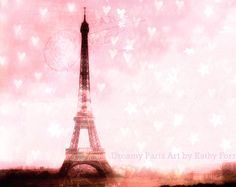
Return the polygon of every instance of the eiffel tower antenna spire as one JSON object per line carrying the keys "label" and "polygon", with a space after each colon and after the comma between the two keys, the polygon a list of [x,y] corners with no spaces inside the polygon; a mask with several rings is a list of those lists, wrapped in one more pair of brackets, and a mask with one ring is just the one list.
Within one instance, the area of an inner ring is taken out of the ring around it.
{"label": "eiffel tower antenna spire", "polygon": [[84,7],[84,21],[86,21],[86,7]]}

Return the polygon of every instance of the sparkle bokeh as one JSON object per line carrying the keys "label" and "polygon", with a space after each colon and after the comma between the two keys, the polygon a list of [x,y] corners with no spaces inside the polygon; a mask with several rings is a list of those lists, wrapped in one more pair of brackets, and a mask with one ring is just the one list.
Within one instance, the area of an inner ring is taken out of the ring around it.
{"label": "sparkle bokeh", "polygon": [[[83,6],[87,7],[87,19],[90,26],[89,43],[92,105],[97,129],[102,145],[106,149],[107,158],[112,165],[129,165],[135,167],[144,167],[168,170],[177,169],[181,171],[189,168],[204,167],[211,167],[226,161],[235,161],[235,158],[219,158],[220,153],[229,154],[236,154],[235,123],[236,117],[236,63],[236,0],[132,0],[126,1],[116,0],[89,0],[85,1],[67,0],[48,1],[44,0],[31,1],[27,0],[0,0],[0,166],[4,168],[22,165],[32,166],[58,167],[62,164],[65,154],[65,149],[69,144],[74,124],[73,118],[76,113],[79,78],[80,24],[83,18]],[[192,159],[118,159],[118,153],[125,155],[143,153],[147,152],[153,154],[211,153],[217,154],[218,158]]]}

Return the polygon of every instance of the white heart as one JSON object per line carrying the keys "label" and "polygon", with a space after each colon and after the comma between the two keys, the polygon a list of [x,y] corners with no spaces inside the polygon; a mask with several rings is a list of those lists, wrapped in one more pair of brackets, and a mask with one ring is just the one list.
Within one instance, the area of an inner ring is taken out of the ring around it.
{"label": "white heart", "polygon": [[155,4],[156,9],[159,10],[163,7],[163,1],[157,0],[155,0],[154,4]]}
{"label": "white heart", "polygon": [[105,14],[106,15],[110,12],[111,8],[110,6],[103,6],[103,11]]}
{"label": "white heart", "polygon": [[176,7],[177,5],[178,9],[182,9],[184,5],[184,1],[182,0],[176,0]]}
{"label": "white heart", "polygon": [[15,84],[16,88],[20,88],[22,86],[23,82],[22,80],[14,80],[14,86]]}
{"label": "white heart", "polygon": [[131,58],[131,54],[129,53],[123,53],[123,55],[125,59],[126,62],[129,62]]}
{"label": "white heart", "polygon": [[118,36],[114,37],[111,37],[111,43],[114,45],[118,42],[119,38]]}
{"label": "white heart", "polygon": [[101,92],[105,89],[106,85],[105,83],[98,83],[97,86],[99,91]]}
{"label": "white heart", "polygon": [[17,55],[19,60],[22,61],[23,61],[26,55],[25,52],[18,52],[18,54]]}
{"label": "white heart", "polygon": [[148,31],[148,33],[152,38],[156,32],[156,27],[148,27],[147,29]]}
{"label": "white heart", "polygon": [[6,58],[2,56],[0,56],[0,65],[5,65],[6,61]]}
{"label": "white heart", "polygon": [[138,26],[141,20],[141,18],[135,18],[134,16],[133,20],[135,28],[136,27]]}
{"label": "white heart", "polygon": [[115,49],[111,49],[110,48],[109,53],[112,59],[117,55],[117,50]]}
{"label": "white heart", "polygon": [[47,8],[40,8],[39,12],[40,11],[41,16],[45,16],[47,14],[48,10]]}
{"label": "white heart", "polygon": [[39,38],[36,36],[32,36],[31,39],[32,42],[35,47],[38,43],[39,41]]}
{"label": "white heart", "polygon": [[55,92],[55,88],[50,87],[46,87],[48,88],[44,88],[46,89],[44,90],[46,94],[54,94]]}
{"label": "white heart", "polygon": [[118,15],[121,19],[124,18],[125,12],[126,12],[125,9],[119,9],[118,7],[117,12]]}
{"label": "white heart", "polygon": [[42,73],[38,72],[36,72],[35,71],[34,76],[37,80],[40,80],[42,76]]}
{"label": "white heart", "polygon": [[14,25],[14,31],[16,35],[20,33],[22,29],[22,26],[20,25]]}

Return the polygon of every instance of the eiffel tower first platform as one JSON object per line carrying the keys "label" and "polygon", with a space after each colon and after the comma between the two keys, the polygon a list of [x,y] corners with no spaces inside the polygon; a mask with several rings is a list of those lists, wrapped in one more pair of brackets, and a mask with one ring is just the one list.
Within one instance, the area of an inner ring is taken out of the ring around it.
{"label": "eiffel tower first platform", "polygon": [[[62,176],[68,176],[70,172],[72,172],[74,168],[79,167],[85,165],[95,168],[99,176],[104,176],[104,177],[112,175],[112,170],[109,164],[106,159],[104,150],[101,146],[95,126],[94,122],[94,118],[91,109],[90,86],[89,66],[88,43],[88,38],[89,26],[86,21],[86,17],[85,8],[84,9],[84,19],[81,25],[80,31],[82,36],[81,52],[80,67],[79,90],[79,101],[80,107],[79,105],[78,111],[74,119],[75,122],[74,129],[69,148],[66,149],[66,156],[64,162],[61,167],[59,173]],[[86,129],[88,132],[90,147],[88,148],[78,148],[80,132],[81,129]],[[77,177],[80,173],[75,173]]]}

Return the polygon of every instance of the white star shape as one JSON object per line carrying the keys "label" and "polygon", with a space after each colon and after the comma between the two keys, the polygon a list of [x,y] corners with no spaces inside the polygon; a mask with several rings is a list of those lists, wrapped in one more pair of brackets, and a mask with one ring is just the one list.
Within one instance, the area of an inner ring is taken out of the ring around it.
{"label": "white star shape", "polygon": [[161,88],[162,92],[170,94],[172,93],[173,87],[171,84],[163,81],[162,83],[161,81]]}
{"label": "white star shape", "polygon": [[199,140],[199,134],[195,133],[192,134],[188,137],[190,138],[188,138],[192,145],[196,144]]}
{"label": "white star shape", "polygon": [[214,125],[212,126],[216,127],[222,124],[222,117],[221,116],[217,114],[213,114],[210,120],[210,122]]}
{"label": "white star shape", "polygon": [[181,153],[181,149],[179,147],[173,146],[171,150],[171,153],[174,154],[180,154]]}
{"label": "white star shape", "polygon": [[195,49],[191,48],[186,48],[184,51],[184,53],[190,56],[195,54]]}
{"label": "white star shape", "polygon": [[231,141],[228,139],[223,139],[220,145],[221,148],[225,151],[226,151],[230,149],[231,149],[232,145],[231,146]]}
{"label": "white star shape", "polygon": [[137,146],[140,152],[142,152],[144,149],[146,145],[146,143],[144,142],[139,142],[138,141]]}
{"label": "white star shape", "polygon": [[6,104],[7,105],[0,105],[0,114],[5,115],[9,114],[11,110],[10,106]]}
{"label": "white star shape", "polygon": [[208,6],[205,7],[204,12],[205,16],[207,17],[211,17],[214,13],[213,7],[212,7],[208,5]]}
{"label": "white star shape", "polygon": [[184,117],[182,114],[175,114],[174,116],[173,125],[176,127],[182,125]]}
{"label": "white star shape", "polygon": [[178,72],[178,70],[173,68],[170,73],[169,73],[167,77],[167,81],[171,84],[177,83],[178,81],[178,76],[177,78]]}
{"label": "white star shape", "polygon": [[157,132],[158,132],[163,128],[164,124],[163,122],[158,121],[154,121],[153,125]]}
{"label": "white star shape", "polygon": [[51,123],[48,129],[49,134],[53,137],[60,137],[62,133],[62,130],[59,124],[55,123]]}
{"label": "white star shape", "polygon": [[124,28],[126,24],[125,20],[123,19],[118,22],[118,26],[121,28]]}
{"label": "white star shape", "polygon": [[200,66],[198,70],[199,73],[203,76],[210,74],[209,73],[209,65],[207,64],[200,64]]}
{"label": "white star shape", "polygon": [[133,114],[137,112],[137,104],[135,104],[128,102],[127,107],[126,105],[125,110],[128,114],[132,115],[130,114]]}
{"label": "white star shape", "polygon": [[183,90],[180,90],[176,91],[176,94],[178,98],[182,98],[185,94],[185,91]]}
{"label": "white star shape", "polygon": [[145,160],[144,165],[145,168],[151,168],[153,165],[153,163],[149,160]]}
{"label": "white star shape", "polygon": [[231,81],[232,83],[236,84],[236,75],[234,75]]}

